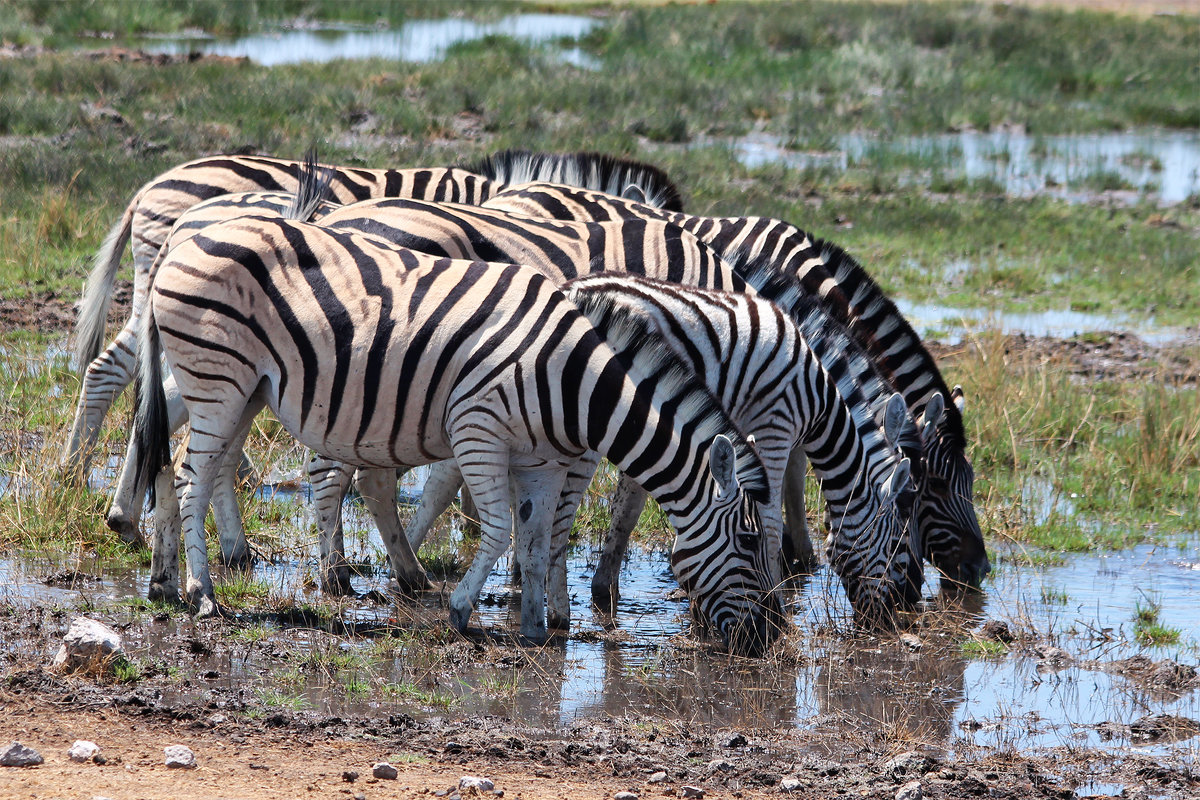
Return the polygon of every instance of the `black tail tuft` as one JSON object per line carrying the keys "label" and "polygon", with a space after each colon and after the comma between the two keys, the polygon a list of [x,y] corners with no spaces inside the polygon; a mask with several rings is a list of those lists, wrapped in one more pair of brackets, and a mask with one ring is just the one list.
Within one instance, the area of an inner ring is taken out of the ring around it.
{"label": "black tail tuft", "polygon": [[306,153],[303,163],[298,170],[298,178],[299,184],[294,201],[285,213],[285,219],[308,222],[324,200],[329,199],[329,191],[334,175],[333,169],[318,164],[316,149],[311,147]]}

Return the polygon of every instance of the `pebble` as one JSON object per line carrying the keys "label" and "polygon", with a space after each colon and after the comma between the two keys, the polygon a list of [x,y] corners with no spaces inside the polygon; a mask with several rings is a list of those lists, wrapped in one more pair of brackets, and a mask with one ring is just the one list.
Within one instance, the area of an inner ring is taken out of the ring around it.
{"label": "pebble", "polygon": [[725,747],[730,748],[735,748],[747,746],[747,739],[742,733],[733,733],[724,743]]}
{"label": "pebble", "polygon": [[800,778],[794,776],[790,776],[782,779],[780,786],[781,790],[785,792],[789,792],[796,791],[804,787]]}
{"label": "pebble", "polygon": [[372,766],[372,774],[374,778],[385,780],[396,780],[398,777],[398,771],[395,766],[387,762],[378,762]]}
{"label": "pebble", "polygon": [[613,794],[613,800],[639,800],[639,796],[637,793],[630,791],[621,791]]}
{"label": "pebble", "polygon": [[39,752],[22,744],[18,741],[14,741],[0,751],[0,766],[17,767],[34,766],[42,764],[44,760]]}
{"label": "pebble", "polygon": [[164,748],[165,760],[167,768],[186,769],[191,769],[197,767],[195,756],[192,750],[184,745],[172,745]]}
{"label": "pebble", "polygon": [[884,764],[884,771],[888,773],[913,775],[922,774],[928,770],[928,758],[914,751],[907,751],[896,756]]}
{"label": "pebble", "polygon": [[897,791],[895,795],[895,800],[922,800],[923,794],[922,785],[919,780],[913,780],[901,786]]}
{"label": "pebble", "polygon": [[899,635],[899,641],[910,650],[915,651],[922,649],[923,644],[920,638],[915,635],[906,633]]}
{"label": "pebble", "polygon": [[688,785],[680,787],[679,796],[683,798],[690,798],[694,800],[702,800],[705,796],[705,790],[699,787]]}
{"label": "pebble", "polygon": [[723,759],[714,759],[708,763],[708,770],[714,772],[729,772],[734,769],[734,765],[728,761]]}
{"label": "pebble", "polygon": [[648,783],[655,784],[663,782],[667,779],[667,773],[663,771],[658,771],[649,776]]}
{"label": "pebble", "polygon": [[347,770],[342,772],[342,777],[343,781],[347,783],[352,783],[358,779],[359,775],[357,771]]}
{"label": "pebble", "polygon": [[459,783],[459,790],[474,790],[478,792],[492,792],[494,789],[494,783],[491,779],[472,776],[461,776]]}
{"label": "pebble", "polygon": [[100,747],[93,742],[85,740],[76,740],[68,751],[68,756],[71,761],[83,763],[92,760],[100,751]]}

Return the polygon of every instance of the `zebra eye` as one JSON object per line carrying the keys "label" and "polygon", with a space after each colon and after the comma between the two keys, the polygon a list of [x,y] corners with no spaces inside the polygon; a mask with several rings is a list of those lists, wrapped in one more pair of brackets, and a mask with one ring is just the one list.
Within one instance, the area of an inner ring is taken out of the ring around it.
{"label": "zebra eye", "polygon": [[750,533],[742,532],[737,534],[737,543],[740,550],[751,552],[757,549],[759,542],[759,536]]}

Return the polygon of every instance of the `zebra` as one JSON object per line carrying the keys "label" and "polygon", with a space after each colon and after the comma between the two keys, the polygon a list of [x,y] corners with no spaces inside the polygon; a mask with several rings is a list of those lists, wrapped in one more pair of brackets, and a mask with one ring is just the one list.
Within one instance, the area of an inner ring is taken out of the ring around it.
{"label": "zebra", "polygon": [[[771,552],[778,555],[783,521],[779,512],[783,478],[794,448],[812,459],[835,523],[827,541],[827,554],[842,580],[858,620],[877,626],[894,621],[896,610],[912,608],[919,599],[922,580],[920,547],[914,548],[908,522],[912,502],[897,504],[909,490],[910,460],[892,447],[904,434],[910,442],[916,434],[903,399],[878,380],[864,386],[858,375],[871,372],[869,359],[838,326],[795,289],[776,292],[788,309],[750,293],[709,290],[630,275],[604,273],[567,282],[563,291],[602,334],[631,315],[668,344],[689,370],[705,381],[741,430],[751,436],[766,469],[772,500],[759,510]],[[548,618],[551,627],[569,628],[566,559],[569,534],[578,504],[591,480],[598,459],[581,459],[567,477],[552,536]],[[616,574],[646,494],[624,475],[610,506],[613,522],[591,587],[597,607],[613,611],[617,597]],[[447,505],[451,494],[431,492],[427,485],[417,517],[406,531],[411,545],[418,548],[432,520]],[[430,481],[447,480],[448,461]]]}
{"label": "zebra", "polygon": [[165,401],[159,369],[162,354],[176,378],[191,420],[190,440],[176,479],[188,568],[186,596],[200,614],[216,613],[203,527],[215,472],[265,404],[300,443],[339,461],[377,468],[408,466],[456,457],[475,499],[485,529],[479,553],[450,598],[450,622],[464,630],[488,572],[505,548],[514,519],[507,489],[513,483],[521,561],[526,565],[521,630],[530,639],[545,639],[544,583],[550,518],[568,465],[589,449],[602,453],[647,488],[665,510],[677,534],[671,566],[699,616],[736,652],[759,653],[775,635],[782,610],[778,595],[763,579],[767,558],[756,505],[769,497],[763,465],[709,392],[680,366],[670,351],[634,323],[608,344],[545,275],[528,267],[449,259],[421,254],[368,236],[289,219],[248,216],[210,226],[172,250],[157,273],[139,344],[138,409],[133,433],[139,449],[139,487],[169,462]]}
{"label": "zebra", "polygon": [[[309,186],[319,171],[314,163],[308,177],[300,178],[305,197],[276,193],[223,196],[198,205],[181,215],[160,254],[160,261],[174,247],[210,224],[245,214],[247,208],[281,217],[293,203],[304,207],[321,225],[375,235],[398,245],[441,256],[529,264],[559,283],[601,269],[636,272],[684,283],[745,291],[745,283],[709,248],[684,230],[667,223],[639,220],[603,223],[580,223],[533,218],[527,219],[477,207],[387,197],[341,206],[321,201],[321,192]],[[309,463],[320,534],[322,586],[335,595],[351,591],[340,525],[340,505],[353,470],[318,456]],[[213,507],[222,544],[222,559],[231,564],[245,564],[250,557],[233,491],[233,464],[227,464],[216,484]],[[394,569],[404,564],[403,555],[394,549],[403,535],[394,505],[383,498],[393,494],[384,476],[368,476],[371,488],[359,487],[373,510]],[[133,468],[137,461],[132,441],[109,514],[110,527],[120,527],[120,515],[136,520]],[[185,413],[174,392],[168,392],[168,407],[172,428],[183,424]],[[158,267],[154,264],[148,272],[153,282]]]}
{"label": "zebra", "polygon": [[[844,584],[858,620],[875,625],[893,621],[895,610],[912,608],[919,599],[922,582],[921,549],[909,525],[912,497],[908,475],[920,469],[920,438],[902,397],[875,373],[869,358],[838,323],[828,317],[814,300],[781,275],[763,281],[775,301],[752,295],[710,291],[625,276],[600,276],[572,281],[564,287],[569,298],[603,331],[593,311],[617,306],[647,319],[689,368],[706,380],[740,428],[751,435],[767,469],[772,495],[769,514],[763,509],[764,527],[778,553],[783,523],[779,510],[785,470],[798,455],[813,461],[833,523],[826,541],[826,556]],[[593,599],[599,609],[615,610],[619,567],[646,495],[623,476],[611,503],[612,521],[592,582]],[[552,545],[551,578],[565,603],[565,558],[569,522]],[[587,483],[578,486],[577,503]]]}
{"label": "zebra", "polygon": [[[81,374],[81,388],[72,425],[60,459],[63,471],[75,475],[84,475],[107,410],[132,379],[136,358],[137,333],[151,283],[149,269],[181,213],[196,204],[225,194],[262,191],[295,192],[304,162],[263,156],[221,155],[194,160],[173,168],[149,181],[137,192],[98,250],[80,303],[75,332],[77,361]],[[475,166],[419,169],[366,169],[354,167],[330,167],[330,196],[340,204],[389,195],[478,205],[500,186],[489,174],[494,162],[514,174],[536,178],[544,176],[604,189],[631,185],[639,188],[637,196],[681,210],[678,192],[660,169],[647,165],[594,153],[534,154],[516,151],[487,158]],[[115,339],[101,349],[116,275],[126,243],[133,240],[134,286],[130,315]],[[120,514],[111,521],[122,526],[115,529],[127,542],[140,539],[135,522]]]}
{"label": "zebra", "polygon": [[[836,245],[813,237],[784,221],[762,217],[706,217],[663,211],[612,195],[548,183],[505,186],[482,204],[486,207],[559,219],[617,220],[632,217],[667,220],[680,225],[714,247],[740,273],[738,258],[770,257],[777,272],[794,276],[806,291],[819,298],[823,307],[850,330],[855,339],[869,352],[905,400],[914,419],[924,419],[928,404],[934,404],[927,417],[939,420],[923,440],[924,480],[918,487],[916,517],[926,558],[952,582],[977,586],[991,568],[972,500],[974,473],[965,451],[967,442],[962,417],[966,398],[960,385],[949,390],[935,362],[903,315],[857,262]],[[796,463],[785,489],[789,541],[797,552],[810,549],[803,511],[803,463]]]}

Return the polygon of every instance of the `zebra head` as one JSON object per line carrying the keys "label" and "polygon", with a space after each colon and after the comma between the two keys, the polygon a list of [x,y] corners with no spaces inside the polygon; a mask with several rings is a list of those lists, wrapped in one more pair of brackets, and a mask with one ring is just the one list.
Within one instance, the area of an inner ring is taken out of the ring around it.
{"label": "zebra head", "polygon": [[688,522],[679,521],[671,563],[676,579],[689,596],[692,615],[699,628],[717,634],[731,652],[754,657],[760,656],[784,627],[783,607],[774,578],[773,557],[759,514],[757,493],[742,490],[738,479],[734,446],[728,436],[716,435],[708,453],[708,467],[716,493],[709,504]]}
{"label": "zebra head", "polygon": [[922,535],[924,557],[950,580],[959,584],[977,587],[990,570],[990,564],[972,500],[974,473],[955,430],[961,430],[961,414],[964,404],[962,388],[956,385],[950,394],[956,411],[946,409],[941,393],[935,393],[928,402],[923,413],[921,432],[926,468],[915,512]]}

